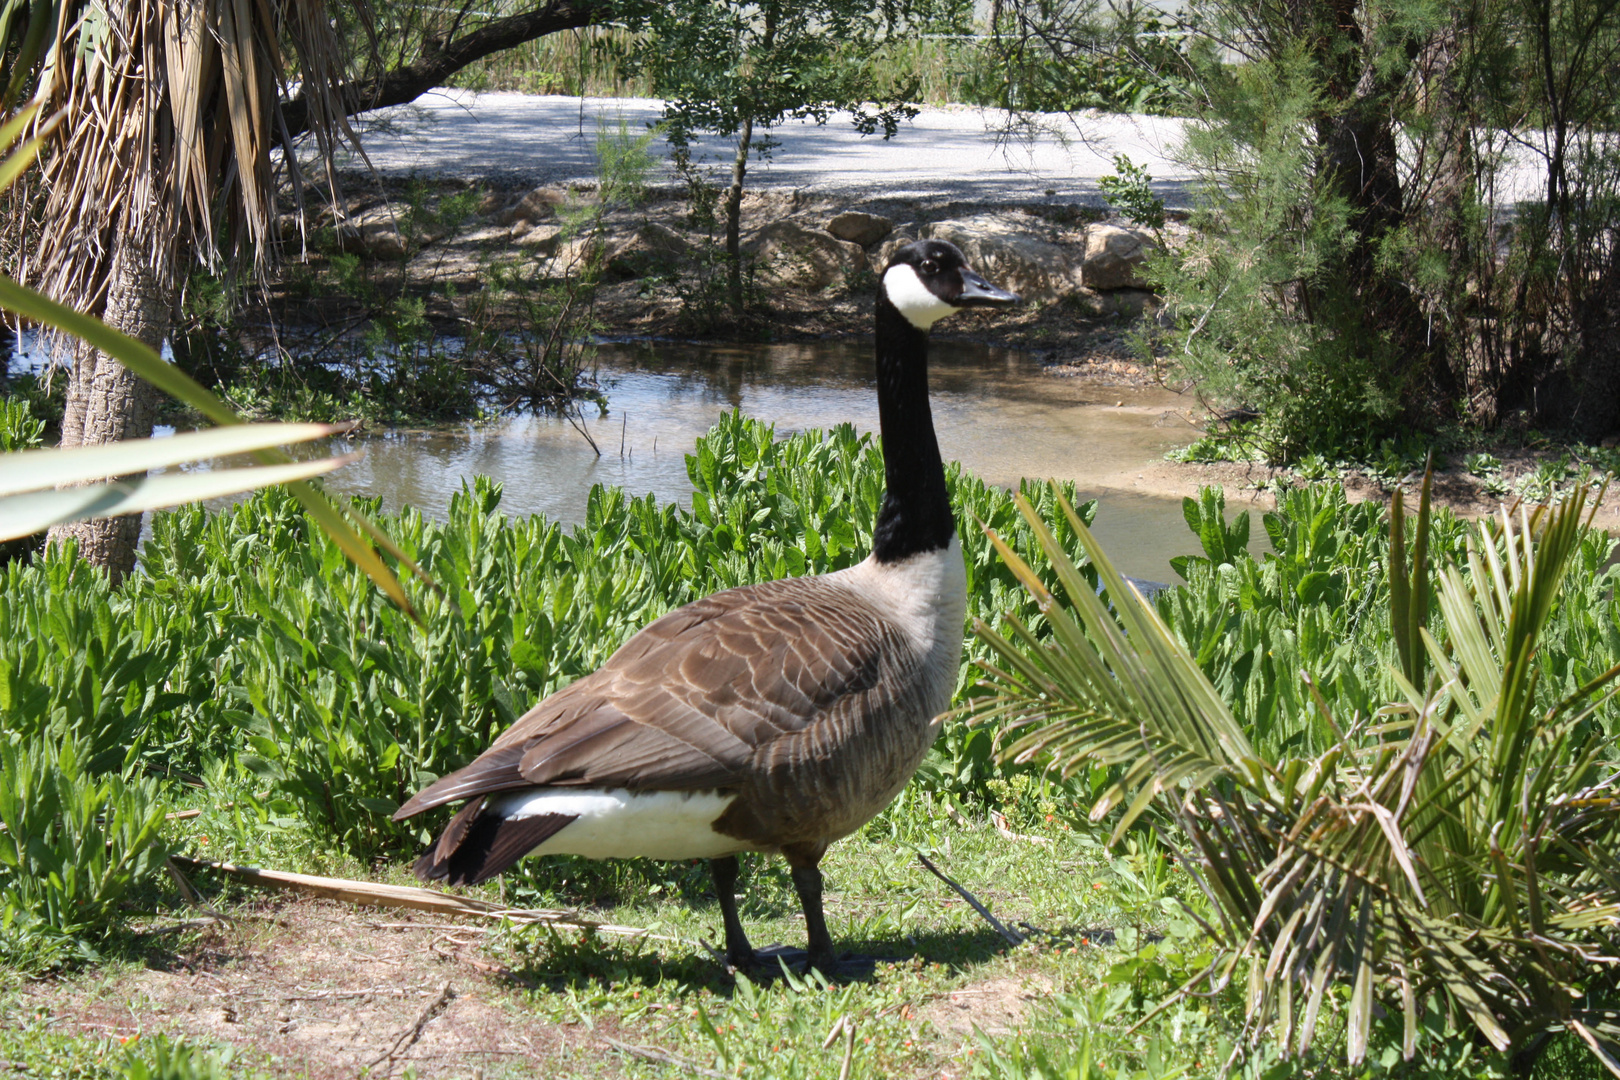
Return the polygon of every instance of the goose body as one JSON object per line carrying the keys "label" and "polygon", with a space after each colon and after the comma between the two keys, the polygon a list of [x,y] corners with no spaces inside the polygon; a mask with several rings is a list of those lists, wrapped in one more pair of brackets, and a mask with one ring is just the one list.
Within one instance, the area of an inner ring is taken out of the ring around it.
{"label": "goose body", "polygon": [[728,589],[666,614],[633,636],[601,668],[541,701],[476,760],[418,793],[395,814],[399,820],[440,805],[468,799],[414,869],[422,879],[475,885],[530,853],[612,858],[711,859],[726,928],[728,961],[743,967],[754,961],[735,907],[736,856],[747,851],[786,855],[807,917],[810,963],[830,972],[835,962],[821,911],[819,861],[829,845],[872,819],[901,791],[932,744],[955,684],[963,645],[965,574],[927,400],[926,333],[935,320],[963,307],[1016,302],[972,272],[953,245],[930,240],[902,247],[885,271],[877,305],[877,361],[887,489],[869,558],[840,572]]}

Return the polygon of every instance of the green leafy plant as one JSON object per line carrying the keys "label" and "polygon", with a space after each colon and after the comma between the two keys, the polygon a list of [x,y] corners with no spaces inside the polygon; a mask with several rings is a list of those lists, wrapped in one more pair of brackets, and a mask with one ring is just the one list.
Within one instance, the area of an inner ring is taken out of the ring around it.
{"label": "green leafy plant", "polygon": [[1246,511],[1237,515],[1230,525],[1225,522],[1225,493],[1218,487],[1202,488],[1198,501],[1188,497],[1183,499],[1183,515],[1189,527],[1199,540],[1205,556],[1182,556],[1171,559],[1171,568],[1185,579],[1190,577],[1192,568],[1231,565],[1247,552],[1250,539],[1249,515]]}
{"label": "green leafy plant", "polygon": [[1390,673],[1394,699],[1374,714],[1338,715],[1320,693],[1311,702],[1331,728],[1330,746],[1318,753],[1263,751],[1158,615],[1132,596],[1075,514],[1068,518],[1116,602],[1110,609],[1080,577],[1026,502],[1020,504],[1063,583],[1061,602],[1012,550],[991,537],[1051,621],[1050,640],[1009,618],[1011,636],[977,627],[996,655],[972,715],[1018,734],[1006,752],[1017,761],[1049,755],[1064,775],[1103,765],[1117,777],[1092,807],[1096,819],[1118,808],[1116,839],[1148,812],[1173,825],[1218,919],[1205,927],[1218,948],[1212,961],[1179,989],[1242,987],[1247,1045],[1277,1028],[1286,1054],[1305,1054],[1314,1041],[1325,995],[1345,993],[1348,1060],[1364,1060],[1376,1003],[1404,1018],[1403,1055],[1411,1059],[1423,1014],[1433,1001],[1459,1010],[1496,1049],[1532,1053],[1542,1031],[1567,1030],[1612,1064],[1620,1017],[1610,1003],[1618,974],[1607,939],[1620,909],[1612,856],[1620,829],[1607,743],[1591,726],[1620,672],[1619,664],[1564,690],[1540,691],[1536,654],[1570,568],[1582,562],[1585,491],[1579,489],[1558,506],[1477,526],[1467,538],[1466,570],[1448,566],[1433,579],[1434,621],[1427,600],[1431,578],[1421,539],[1407,562],[1401,503],[1392,506],[1390,620],[1406,645]]}
{"label": "green leafy plant", "polygon": [[1098,185],[1109,204],[1134,223],[1153,230],[1163,246],[1162,233],[1166,220],[1164,200],[1152,192],[1152,178],[1145,167],[1137,165],[1125,154],[1114,156],[1113,162],[1116,172],[1099,178]]}
{"label": "green leafy plant", "polygon": [[39,736],[15,743],[0,744],[0,885],[0,961],[47,967],[71,958],[94,958],[93,941],[117,923],[119,903],[162,868],[166,854],[159,837],[167,807],[154,781],[133,775],[127,770],[99,773],[91,767],[95,755],[80,738]]}

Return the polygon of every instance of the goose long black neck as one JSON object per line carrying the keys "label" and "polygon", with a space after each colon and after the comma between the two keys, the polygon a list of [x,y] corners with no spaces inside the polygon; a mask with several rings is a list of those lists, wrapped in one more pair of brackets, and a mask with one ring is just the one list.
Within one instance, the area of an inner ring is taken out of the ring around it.
{"label": "goose long black neck", "polygon": [[886,491],[875,528],[873,554],[877,563],[895,563],[922,552],[944,549],[956,533],[945,482],[943,465],[932,421],[927,380],[928,334],[912,325],[880,290],[876,306],[876,358],[879,412],[886,476]]}

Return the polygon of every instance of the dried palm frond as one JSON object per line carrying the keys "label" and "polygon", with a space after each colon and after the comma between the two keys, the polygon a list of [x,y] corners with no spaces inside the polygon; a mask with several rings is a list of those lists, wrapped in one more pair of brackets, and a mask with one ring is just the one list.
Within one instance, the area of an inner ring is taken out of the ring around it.
{"label": "dried palm frond", "polygon": [[[1587,494],[1583,489],[1552,507],[1480,524],[1469,537],[1467,569],[1447,568],[1431,586],[1425,550],[1427,484],[1409,569],[1401,504],[1392,505],[1392,621],[1398,630],[1391,680],[1403,696],[1369,721],[1337,732],[1335,744],[1317,756],[1262,759],[1189,653],[1116,571],[1070,506],[1061,508],[1094,563],[1111,606],[1090,587],[1026,499],[1018,500],[1064,588],[1061,600],[1008,547],[996,545],[1051,623],[1046,637],[1009,618],[1010,636],[978,624],[999,662],[984,665],[986,695],[966,708],[977,721],[999,721],[1014,759],[1048,756],[1065,773],[1090,765],[1120,766],[1120,778],[1092,808],[1096,818],[1124,805],[1115,836],[1150,810],[1181,831],[1193,872],[1219,916],[1215,960],[1184,988],[1245,986],[1247,1045],[1272,1032],[1285,1054],[1309,1049],[1330,989],[1348,986],[1348,1058],[1363,1060],[1376,1002],[1405,1016],[1405,1053],[1414,1054],[1419,1019],[1431,998],[1458,1007],[1499,1050],[1523,1048],[1544,1032],[1567,1029],[1620,1076],[1620,1013],[1602,1003],[1620,984],[1620,805],[1601,741],[1581,723],[1611,695],[1617,667],[1549,707],[1537,705],[1535,652],[1581,538]],[[1445,630],[1429,625],[1431,588]]]}
{"label": "dried palm frond", "polygon": [[279,42],[290,42],[295,53],[301,100],[326,161],[342,139],[355,140],[340,93],[344,49],[323,0],[130,0],[125,4],[57,3],[53,39],[39,64],[36,96],[60,122],[44,159],[45,201],[39,244],[26,261],[23,273],[53,298],[81,310],[101,310],[117,238],[141,238],[139,249],[157,283],[172,283],[186,269],[174,263],[177,249],[189,252],[210,268],[223,261],[260,268],[274,246],[276,166],[297,170],[297,159],[281,116],[288,65]]}

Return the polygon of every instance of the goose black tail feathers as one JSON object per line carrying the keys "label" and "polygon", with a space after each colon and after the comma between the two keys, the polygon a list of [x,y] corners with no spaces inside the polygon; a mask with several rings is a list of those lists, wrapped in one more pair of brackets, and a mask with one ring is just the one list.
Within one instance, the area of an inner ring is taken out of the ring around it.
{"label": "goose black tail feathers", "polygon": [[413,864],[413,872],[423,882],[441,880],[450,885],[477,885],[501,873],[537,846],[577,819],[575,815],[551,814],[504,818],[485,811],[485,797],[479,796],[462,808],[446,827],[436,844]]}

